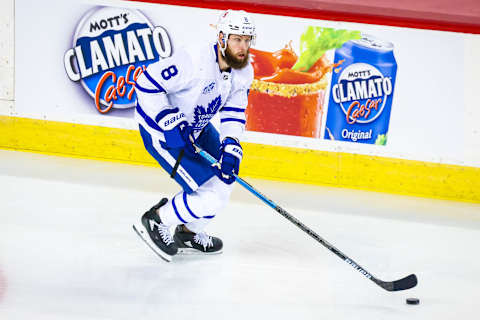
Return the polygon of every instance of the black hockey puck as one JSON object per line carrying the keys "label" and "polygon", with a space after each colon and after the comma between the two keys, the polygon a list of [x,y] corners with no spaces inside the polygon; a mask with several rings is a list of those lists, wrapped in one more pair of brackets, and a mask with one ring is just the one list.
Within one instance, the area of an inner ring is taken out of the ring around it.
{"label": "black hockey puck", "polygon": [[407,304],[414,305],[418,305],[420,301],[419,300],[418,298],[407,298],[406,301]]}

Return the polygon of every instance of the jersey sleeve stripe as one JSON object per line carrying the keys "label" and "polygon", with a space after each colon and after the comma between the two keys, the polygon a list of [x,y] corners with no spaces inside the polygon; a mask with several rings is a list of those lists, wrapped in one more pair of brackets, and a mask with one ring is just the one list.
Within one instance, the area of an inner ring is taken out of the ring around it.
{"label": "jersey sleeve stripe", "polygon": [[243,124],[247,123],[246,122],[246,120],[234,118],[223,118],[222,120],[221,118],[221,123],[233,121],[231,122],[239,122]]}
{"label": "jersey sleeve stripe", "polygon": [[138,113],[145,121],[150,127],[158,131],[163,132],[163,131],[153,119],[149,117],[137,102],[136,109],[136,110]]}
{"label": "jersey sleeve stripe", "polygon": [[179,108],[177,107],[176,107],[172,109],[167,109],[163,110],[159,113],[157,115],[155,118],[155,122],[158,123],[160,120],[161,119],[168,114],[175,113],[179,112]]}
{"label": "jersey sleeve stripe", "polygon": [[146,71],[148,70],[144,70],[144,72],[143,72],[149,81],[156,87],[163,92],[167,93],[166,92],[166,91],[151,75]]}
{"label": "jersey sleeve stripe", "polygon": [[166,93],[166,92],[163,88],[159,89],[149,89],[141,87],[137,81],[134,87],[138,90],[142,92],[149,93]]}
{"label": "jersey sleeve stripe", "polygon": [[243,108],[228,107],[224,107],[219,111],[223,112],[221,111],[228,111],[239,112],[243,112],[246,110]]}

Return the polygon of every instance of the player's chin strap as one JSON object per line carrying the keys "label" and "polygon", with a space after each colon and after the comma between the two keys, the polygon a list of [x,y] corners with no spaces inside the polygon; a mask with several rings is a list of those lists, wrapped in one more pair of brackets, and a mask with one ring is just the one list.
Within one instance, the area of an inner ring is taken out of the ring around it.
{"label": "player's chin strap", "polygon": [[[351,259],[304,224],[258,191],[252,186],[232,172],[232,175],[235,177],[236,181],[257,197],[299,228],[310,236],[359,272],[365,277],[384,289],[388,291],[397,291],[409,289],[415,287],[417,284],[417,278],[415,274],[411,274],[401,279],[394,281],[383,281],[375,277],[357,263]],[[193,143],[196,152],[205,159],[212,165],[219,165],[217,159],[216,159],[197,145]]]}
{"label": "player's chin strap", "polygon": [[[218,41],[217,42],[220,50],[223,57],[225,57],[225,51],[227,47],[227,42],[226,44],[225,38],[222,38],[222,42]],[[223,47],[222,45],[223,43]]]}

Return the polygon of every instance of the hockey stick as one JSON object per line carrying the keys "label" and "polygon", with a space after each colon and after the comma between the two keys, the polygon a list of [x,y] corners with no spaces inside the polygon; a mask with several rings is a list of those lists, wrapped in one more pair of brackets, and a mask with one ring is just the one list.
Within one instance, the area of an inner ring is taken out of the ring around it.
{"label": "hockey stick", "polygon": [[[372,275],[362,267],[316,233],[304,224],[258,191],[248,183],[237,175],[234,173],[237,182],[284,217],[324,246],[359,272],[379,286],[388,291],[395,291],[406,290],[415,287],[417,284],[417,278],[415,274],[412,274],[396,281],[383,281],[377,278]],[[194,146],[197,152],[212,165],[218,165],[218,161],[212,156],[198,146],[194,144]]]}

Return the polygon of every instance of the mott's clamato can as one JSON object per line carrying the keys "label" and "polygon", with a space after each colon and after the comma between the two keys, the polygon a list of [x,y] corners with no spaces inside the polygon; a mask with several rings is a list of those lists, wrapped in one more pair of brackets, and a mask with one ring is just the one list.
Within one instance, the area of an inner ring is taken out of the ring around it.
{"label": "mott's clamato can", "polygon": [[362,35],[361,39],[348,41],[340,48],[335,51],[334,63],[339,64],[332,74],[330,94],[324,138],[326,139],[385,145],[386,143],[393,96],[397,67],[393,52],[393,45],[389,42],[383,41],[368,35]]}

